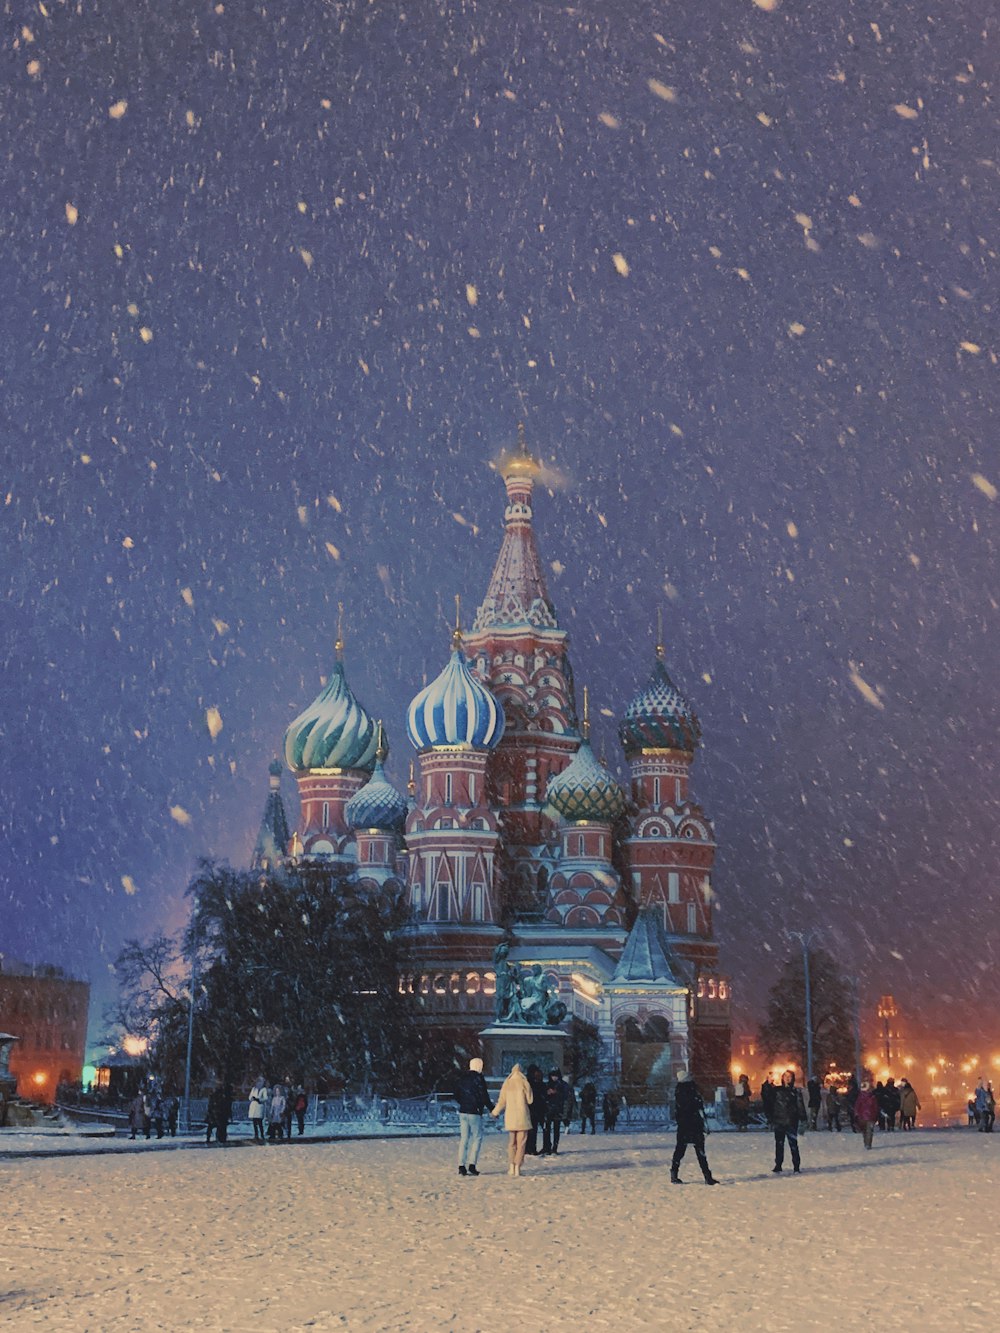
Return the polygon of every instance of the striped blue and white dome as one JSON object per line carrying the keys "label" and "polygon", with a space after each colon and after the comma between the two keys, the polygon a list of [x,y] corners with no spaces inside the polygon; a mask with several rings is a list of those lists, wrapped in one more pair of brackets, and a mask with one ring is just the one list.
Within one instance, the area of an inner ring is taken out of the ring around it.
{"label": "striped blue and white dome", "polygon": [[288,727],[285,739],[285,759],[292,772],[300,773],[317,768],[357,769],[371,771],[374,767],[378,745],[378,730],[376,724],[356,699],[347,684],[342,661],[338,660],[322,693]]}
{"label": "striped blue and white dome", "polygon": [[499,742],[504,732],[505,718],[501,703],[472,675],[462,649],[455,649],[442,673],[418,694],[409,707],[407,715],[407,731],[412,744],[419,751],[434,747],[467,745],[475,749],[493,749]]}
{"label": "striped blue and white dome", "polygon": [[356,792],[346,804],[344,812],[348,825],[354,829],[373,829],[396,832],[401,830],[406,817],[407,805],[402,795],[387,781],[381,757],[377,759],[371,779]]}

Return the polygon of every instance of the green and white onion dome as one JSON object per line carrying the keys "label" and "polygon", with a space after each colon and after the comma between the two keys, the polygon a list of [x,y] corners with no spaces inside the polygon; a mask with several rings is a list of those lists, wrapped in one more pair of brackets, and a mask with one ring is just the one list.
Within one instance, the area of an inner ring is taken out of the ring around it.
{"label": "green and white onion dome", "polygon": [[378,757],[369,781],[354,794],[345,806],[344,812],[348,825],[355,830],[372,829],[389,832],[397,832],[402,829],[407,813],[407,805],[403,796],[386,778],[381,757]]}
{"label": "green and white onion dome", "polygon": [[296,774],[319,768],[333,768],[371,771],[374,767],[378,745],[378,730],[375,722],[358,702],[347,684],[342,661],[337,660],[324,691],[290,724],[285,737],[285,757],[288,765]]}
{"label": "green and white onion dome", "polygon": [[567,821],[591,821],[612,823],[626,808],[626,797],[620,786],[594,755],[589,740],[585,738],[570,764],[561,772],[550,779],[547,790],[547,805]]}
{"label": "green and white onion dome", "polygon": [[629,704],[619,728],[619,736],[626,754],[630,756],[644,749],[671,749],[694,753],[700,740],[701,728],[695,713],[670,678],[662,660],[658,657],[649,680]]}
{"label": "green and white onion dome", "polygon": [[407,731],[414,748],[419,751],[440,746],[466,746],[480,750],[492,750],[499,742],[504,732],[505,718],[501,703],[474,676],[461,649],[455,647],[444,670],[412,700],[407,713]]}

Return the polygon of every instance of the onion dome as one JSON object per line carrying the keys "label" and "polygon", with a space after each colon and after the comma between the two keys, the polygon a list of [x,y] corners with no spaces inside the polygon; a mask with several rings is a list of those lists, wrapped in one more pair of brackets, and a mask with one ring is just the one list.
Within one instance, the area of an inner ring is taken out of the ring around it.
{"label": "onion dome", "polygon": [[407,731],[412,744],[419,751],[434,747],[466,746],[479,750],[492,750],[499,742],[504,732],[505,718],[501,703],[473,676],[461,646],[461,632],[457,626],[453,635],[451,659],[438,677],[421,691],[412,701],[407,712]]}
{"label": "onion dome", "polygon": [[585,689],[584,704],[583,739],[580,747],[567,767],[551,778],[547,790],[547,805],[565,820],[612,823],[626,808],[625,794],[611,775],[595,756],[589,742],[589,700]]}
{"label": "onion dome", "polygon": [[379,741],[374,770],[369,781],[356,792],[346,804],[344,812],[348,825],[354,829],[377,829],[381,831],[396,832],[401,831],[407,812],[406,799],[387,780],[383,766],[383,761],[387,752],[382,741],[382,724],[378,723]]}
{"label": "onion dome", "polygon": [[373,770],[379,741],[376,724],[359,703],[348,686],[341,657],[343,646],[342,630],[338,630],[336,663],[324,691],[290,724],[285,737],[285,756],[288,766],[295,772],[324,768]]}
{"label": "onion dome", "polygon": [[656,650],[657,659],[649,680],[629,704],[619,730],[619,736],[627,757],[645,749],[672,749],[694,753],[700,740],[701,729],[696,715],[668,675],[663,659],[664,651],[662,643],[658,643]]}

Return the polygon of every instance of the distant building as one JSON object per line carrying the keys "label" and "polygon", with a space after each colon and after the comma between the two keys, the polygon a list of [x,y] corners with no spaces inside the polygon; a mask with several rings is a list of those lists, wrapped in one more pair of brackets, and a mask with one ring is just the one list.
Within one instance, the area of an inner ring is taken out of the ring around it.
{"label": "distant building", "polygon": [[10,1050],[10,1072],[18,1078],[18,1095],[32,1100],[53,1102],[58,1084],[80,1081],[84,1062],[90,983],[70,978],[59,968],[4,960],[0,968],[0,1028],[19,1037]]}
{"label": "distant building", "polygon": [[385,777],[385,736],[347,684],[338,634],[337,659],[324,690],[289,726],[283,749],[300,791],[299,825],[290,837],[275,770],[252,862],[257,868],[288,855],[341,867],[359,887],[395,885],[410,907],[410,965],[399,982],[420,1013],[426,1050],[439,1052],[442,1068],[460,1052],[477,1053],[479,1032],[494,1019],[497,959],[507,960],[559,993],[574,1049],[596,1051],[601,1079],[622,1084],[632,1097],[660,1100],[678,1067],[690,1067],[707,1089],[730,1081],[729,979],[720,972],[714,928],[714,828],[688,787],[700,735],[698,718],[668,675],[660,642],[647,679],[622,709],[619,735],[629,776],[622,786],[591,748],[586,690],[580,716],[567,635],[549,598],[533,527],[532,493],[541,466],[522,445],[500,468],[507,492],[503,539],[489,587],[466,636],[457,623],[445,669],[412,700],[405,723],[416,755],[406,798]]}

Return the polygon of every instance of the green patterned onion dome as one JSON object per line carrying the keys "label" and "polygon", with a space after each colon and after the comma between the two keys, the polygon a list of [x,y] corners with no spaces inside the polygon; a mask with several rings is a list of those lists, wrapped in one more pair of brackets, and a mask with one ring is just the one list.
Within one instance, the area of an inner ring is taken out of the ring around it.
{"label": "green patterned onion dome", "polygon": [[376,724],[358,702],[347,684],[342,661],[338,660],[322,693],[289,726],[285,739],[285,756],[288,766],[295,772],[299,773],[318,768],[358,769],[371,771],[374,767],[378,742],[378,730]]}
{"label": "green patterned onion dome", "polygon": [[380,831],[396,832],[401,830],[407,813],[406,799],[387,781],[381,758],[378,758],[371,778],[346,804],[344,813],[349,826],[354,829],[376,829]]}
{"label": "green patterned onion dome", "polygon": [[629,704],[619,730],[619,736],[627,757],[646,749],[673,749],[693,753],[699,743],[701,734],[700,724],[693,710],[670,679],[662,660],[658,658],[648,682]]}
{"label": "green patterned onion dome", "polygon": [[594,755],[588,739],[584,739],[578,751],[566,769],[551,778],[547,790],[547,805],[568,821],[580,821],[613,822],[625,809],[626,799],[622,789]]}

